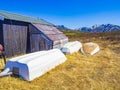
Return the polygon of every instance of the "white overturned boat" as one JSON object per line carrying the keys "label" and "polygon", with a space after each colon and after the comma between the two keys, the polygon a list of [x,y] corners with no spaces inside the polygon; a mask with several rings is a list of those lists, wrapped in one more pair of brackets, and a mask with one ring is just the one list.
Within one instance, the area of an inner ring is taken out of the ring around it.
{"label": "white overturned boat", "polygon": [[66,54],[70,54],[76,52],[77,52],[81,49],[82,45],[79,41],[75,41],[73,42],[69,42],[64,45],[61,49],[62,52]]}
{"label": "white overturned boat", "polygon": [[91,42],[90,42],[83,44],[83,47],[81,49],[81,51],[82,53],[88,55],[86,54],[90,55],[93,55],[100,51],[100,48],[98,44]]}
{"label": "white overturned boat", "polygon": [[8,61],[7,62],[3,72],[1,74],[0,72],[0,76],[3,76],[8,75],[13,73],[17,74],[22,78],[25,80],[30,81],[42,75],[50,70],[56,66],[66,61],[66,58],[64,54],[58,49],[51,49],[53,50],[45,51],[41,51],[25,55],[11,59]]}

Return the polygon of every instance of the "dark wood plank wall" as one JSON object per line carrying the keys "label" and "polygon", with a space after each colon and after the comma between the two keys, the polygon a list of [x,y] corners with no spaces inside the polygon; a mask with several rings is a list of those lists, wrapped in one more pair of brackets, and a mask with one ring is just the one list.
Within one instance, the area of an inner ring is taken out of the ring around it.
{"label": "dark wood plank wall", "polygon": [[3,28],[2,30],[3,26],[2,28],[3,23],[4,22],[0,20],[0,44],[4,45],[3,44]]}
{"label": "dark wood plank wall", "polygon": [[31,25],[29,25],[30,35],[30,40],[31,48],[31,52],[39,51],[43,50],[47,50],[52,49],[52,41],[47,38],[49,37],[46,36],[39,30],[33,26]]}
{"label": "dark wood plank wall", "polygon": [[8,24],[3,24],[3,33],[4,37],[3,35],[4,39],[4,45],[6,56],[9,56],[7,57],[17,55],[19,54],[26,53],[27,39],[27,26],[19,25],[15,24],[17,25],[12,24],[14,25]]}
{"label": "dark wood plank wall", "polygon": [[41,34],[32,34],[31,37],[31,52],[40,51],[45,50],[49,50],[50,48],[50,46],[49,41],[48,41],[44,38],[43,38]]}

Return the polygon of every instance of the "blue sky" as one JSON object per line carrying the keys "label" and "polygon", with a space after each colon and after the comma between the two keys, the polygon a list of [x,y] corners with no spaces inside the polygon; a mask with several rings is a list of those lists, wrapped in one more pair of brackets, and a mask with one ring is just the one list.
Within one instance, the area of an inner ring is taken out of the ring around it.
{"label": "blue sky", "polygon": [[64,25],[70,28],[78,28],[84,26],[91,26],[95,24],[105,24],[109,23],[113,24],[120,25],[120,0],[84,0],[1,0],[0,3],[0,8],[1,10],[5,10],[11,12],[12,12],[29,16],[40,18],[44,19],[56,25]]}

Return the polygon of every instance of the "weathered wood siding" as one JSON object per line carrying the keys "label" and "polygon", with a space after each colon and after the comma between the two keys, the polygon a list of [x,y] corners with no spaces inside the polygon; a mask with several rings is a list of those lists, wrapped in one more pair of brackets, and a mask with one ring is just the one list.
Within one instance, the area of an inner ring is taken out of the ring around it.
{"label": "weathered wood siding", "polygon": [[3,31],[2,27],[3,21],[0,20],[0,44],[4,45],[3,44]]}
{"label": "weathered wood siding", "polygon": [[52,49],[52,42],[53,41],[49,40],[50,39],[39,30],[33,26],[31,25],[29,25],[30,37],[30,42],[31,46],[30,44],[31,50],[31,52],[39,51],[43,50],[47,50]]}
{"label": "weathered wood siding", "polygon": [[19,54],[26,53],[27,39],[27,26],[21,25],[19,25],[15,24],[17,25],[12,24],[14,25],[10,24],[3,24],[3,31],[4,45],[6,56],[9,56],[7,57],[17,55]]}

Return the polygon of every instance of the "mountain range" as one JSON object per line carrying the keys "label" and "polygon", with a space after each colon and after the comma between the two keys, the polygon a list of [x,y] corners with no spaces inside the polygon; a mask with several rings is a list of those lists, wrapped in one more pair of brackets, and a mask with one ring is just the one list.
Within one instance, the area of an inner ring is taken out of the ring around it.
{"label": "mountain range", "polygon": [[57,25],[55,26],[59,29],[67,30],[71,30],[63,25]]}
{"label": "mountain range", "polygon": [[[102,24],[100,25],[94,25],[90,27],[82,27],[74,30],[76,30],[84,32],[109,32],[116,31],[120,31],[120,26],[112,24]],[[73,30],[66,27],[63,25],[59,25],[55,26],[59,29],[70,30]]]}
{"label": "mountain range", "polygon": [[63,25],[56,25],[56,29],[57,28],[61,30],[74,30],[72,29],[71,29]]}
{"label": "mountain range", "polygon": [[78,29],[78,30],[86,32],[106,32],[119,31],[120,30],[120,26],[111,24],[103,24],[99,25],[94,25],[91,27],[83,27]]}

